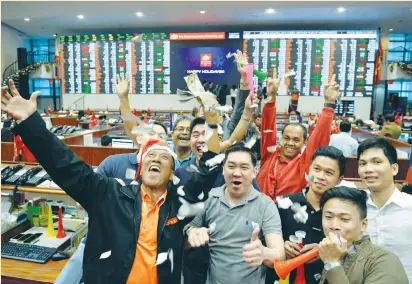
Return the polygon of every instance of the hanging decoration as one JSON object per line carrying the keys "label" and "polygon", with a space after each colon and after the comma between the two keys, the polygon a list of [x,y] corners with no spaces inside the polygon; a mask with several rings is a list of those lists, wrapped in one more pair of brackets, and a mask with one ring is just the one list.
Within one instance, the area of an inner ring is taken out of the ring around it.
{"label": "hanging decoration", "polygon": [[37,63],[31,64],[22,69],[19,70],[14,74],[9,75],[3,82],[4,85],[6,85],[8,80],[10,79],[15,80],[13,79],[19,78],[20,75],[27,75],[27,74],[37,70],[39,68],[44,65],[47,72],[50,73],[52,68],[54,64],[47,62],[39,62]]}
{"label": "hanging decoration", "polygon": [[389,71],[392,72],[393,72],[395,66],[399,67],[402,70],[408,73],[408,74],[412,74],[412,64],[408,63],[410,64],[406,63],[397,61],[396,62],[392,62],[389,67]]}

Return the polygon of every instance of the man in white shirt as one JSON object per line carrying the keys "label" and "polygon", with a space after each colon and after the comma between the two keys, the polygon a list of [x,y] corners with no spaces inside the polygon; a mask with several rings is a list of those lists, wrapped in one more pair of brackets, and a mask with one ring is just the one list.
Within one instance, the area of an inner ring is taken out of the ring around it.
{"label": "man in white shirt", "polygon": [[333,147],[337,148],[342,151],[345,157],[357,156],[356,155],[358,147],[358,143],[355,139],[351,137],[351,123],[348,121],[342,121],[340,124],[339,129],[340,127],[340,133],[331,135],[330,142],[329,146],[335,146]]}
{"label": "man in white shirt", "polygon": [[412,223],[411,219],[412,213],[412,196],[400,191],[395,187],[394,178],[397,174],[399,169],[397,162],[397,156],[396,149],[387,141],[382,138],[366,139],[359,145],[358,154],[358,173],[362,180],[370,191],[367,203],[367,211],[369,222],[367,233],[370,237],[374,245],[384,248],[396,254],[400,259],[405,269],[410,283],[412,283]]}

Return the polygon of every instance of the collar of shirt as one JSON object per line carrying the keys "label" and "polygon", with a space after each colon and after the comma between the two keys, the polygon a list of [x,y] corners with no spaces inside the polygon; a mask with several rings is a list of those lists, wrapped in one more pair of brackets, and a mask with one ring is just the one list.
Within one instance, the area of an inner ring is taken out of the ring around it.
{"label": "collar of shirt", "polygon": [[[394,191],[387,201],[381,209],[386,208],[384,207],[389,206],[389,204],[393,203],[402,208],[406,205],[403,196],[402,192],[400,191],[395,187]],[[377,207],[372,200],[370,191],[366,191],[368,192],[368,197],[367,204],[377,208]]]}
{"label": "collar of shirt", "polygon": [[[142,187],[141,188],[141,196],[142,198],[143,206],[154,206],[153,201],[150,195],[144,191]],[[164,203],[166,199],[167,193],[167,189],[164,194],[162,194],[156,202],[155,205],[158,205],[156,206],[161,207]]]}
{"label": "collar of shirt", "polygon": [[181,160],[177,159],[175,159],[175,169],[176,169],[187,164],[189,164],[189,162],[193,159],[195,159],[195,157],[193,153],[191,152],[189,156],[185,159]]}
{"label": "collar of shirt", "polygon": [[[232,206],[235,207],[243,205],[244,205],[249,201],[253,200],[259,196],[261,194],[256,190],[254,189],[253,185],[251,185],[247,196],[240,202],[236,206]],[[223,187],[218,188],[215,190],[210,192],[210,194],[211,196],[219,198],[219,200],[229,206],[229,205],[227,202],[225,194],[226,186],[226,185],[221,186]]]}

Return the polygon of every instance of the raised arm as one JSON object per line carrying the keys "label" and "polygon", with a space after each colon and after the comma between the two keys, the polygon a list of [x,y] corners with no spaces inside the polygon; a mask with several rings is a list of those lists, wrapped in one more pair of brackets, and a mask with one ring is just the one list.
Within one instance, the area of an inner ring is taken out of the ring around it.
{"label": "raised arm", "polygon": [[336,75],[334,74],[329,82],[325,83],[324,95],[325,105],[319,118],[315,128],[308,141],[304,152],[303,153],[300,161],[301,165],[301,176],[309,170],[310,165],[310,161],[314,152],[321,146],[325,146],[329,145],[330,138],[331,134],[331,125],[333,120],[334,110],[334,106],[337,98],[339,94],[339,86],[335,80]]}
{"label": "raised arm", "polygon": [[236,142],[240,142],[246,134],[249,127],[250,122],[252,118],[252,110],[251,106],[254,104],[259,104],[259,100],[256,96],[253,102],[251,101],[250,96],[248,96],[245,103],[245,107],[243,111],[242,118],[238,123],[234,131],[231,135],[230,138],[220,143],[220,152],[224,151],[231,146]]}
{"label": "raised arm", "polygon": [[[116,79],[112,79],[112,83],[115,84],[116,88],[116,92],[119,98],[120,102],[120,110],[123,116],[124,115],[128,115],[132,114],[131,108],[130,106],[128,97],[130,85],[130,81],[128,77],[128,74],[124,75],[124,73],[120,75],[122,76],[117,75],[117,81]],[[132,133],[133,128],[137,127],[138,125],[136,121],[128,120],[124,120],[124,126],[126,131],[128,135],[132,140],[132,141],[136,142],[136,134]]]}
{"label": "raised arm", "polygon": [[268,100],[265,104],[263,108],[262,122],[261,133],[261,167],[265,163],[271,154],[267,148],[276,145],[277,126],[276,125],[276,94],[280,83],[281,77],[277,77],[276,71],[273,72],[273,78],[268,78],[267,83],[267,92]]}
{"label": "raised arm", "polygon": [[12,81],[10,79],[10,87],[13,97],[7,93],[7,87],[2,88],[1,92],[2,98],[2,111],[6,112],[12,117],[20,122],[12,131],[15,135],[20,135],[24,143],[47,172],[56,184],[60,186],[66,193],[79,203],[92,215],[105,193],[111,183],[119,185],[115,180],[109,179],[99,174],[94,173],[93,168],[81,160],[62,142],[46,128],[45,123],[38,113],[36,99],[39,92],[32,93],[30,100],[26,100],[20,96]]}

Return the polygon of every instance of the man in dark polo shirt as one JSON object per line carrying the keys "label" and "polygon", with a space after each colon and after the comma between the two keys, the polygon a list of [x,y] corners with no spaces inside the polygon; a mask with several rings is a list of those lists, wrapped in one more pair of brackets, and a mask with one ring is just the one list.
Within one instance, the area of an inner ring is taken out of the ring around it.
{"label": "man in dark polo shirt", "polygon": [[[320,198],[325,191],[334,187],[341,182],[343,178],[346,162],[344,155],[339,149],[331,146],[324,146],[317,149],[312,157],[309,172],[309,186],[300,193],[283,196],[289,198],[292,203],[298,203],[302,206],[307,206],[306,210],[308,217],[306,223],[297,222],[294,217],[294,212],[291,208],[283,209],[278,204],[279,213],[281,218],[283,238],[285,241],[285,251],[287,259],[294,258],[312,249],[317,247],[324,237],[322,226],[322,212],[320,209]],[[307,284],[319,283],[322,271],[324,266],[321,260],[318,258],[304,265],[305,279]],[[294,236],[297,231],[303,231],[307,234],[302,240],[303,248],[301,248],[295,243],[290,240],[290,236]],[[296,270],[293,270],[290,275],[290,283],[294,283],[296,276]],[[269,272],[266,283],[274,283],[273,273]]]}

